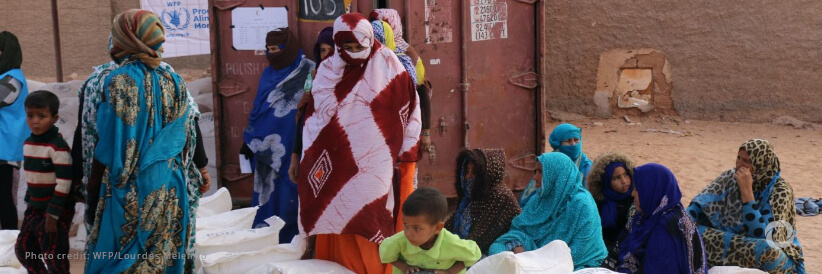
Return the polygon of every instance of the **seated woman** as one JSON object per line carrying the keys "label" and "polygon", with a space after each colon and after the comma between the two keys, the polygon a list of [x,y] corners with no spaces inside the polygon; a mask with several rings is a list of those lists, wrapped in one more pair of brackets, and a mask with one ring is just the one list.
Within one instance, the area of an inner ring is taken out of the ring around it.
{"label": "seated woman", "polygon": [[[693,199],[687,211],[696,222],[704,238],[709,266],[735,266],[760,269],[772,273],[805,273],[802,247],[793,229],[789,232],[785,227],[796,228],[793,190],[786,180],[780,176],[780,163],[770,143],[761,139],[753,139],[743,143],[739,149],[735,168],[725,171]],[[767,228],[776,225],[773,230]]]}
{"label": "seated woman", "polygon": [[[629,218],[629,213],[634,200],[631,194],[634,188],[632,181],[633,171],[635,164],[628,155],[618,152],[606,152],[596,158],[592,165],[590,173],[587,179],[587,187],[597,204],[600,216],[604,241],[609,253],[615,256],[615,243],[626,225]],[[616,261],[606,259],[606,267],[614,270]]]}
{"label": "seated woman", "polygon": [[495,240],[509,229],[511,222],[521,211],[513,192],[502,182],[505,175],[505,155],[502,149],[475,149],[473,150],[462,150],[457,159],[457,179],[455,183],[459,201],[458,207],[445,224],[445,228],[462,238],[475,241],[483,254],[488,254],[489,247]]}
{"label": "seated woman", "polygon": [[583,188],[581,182],[581,174],[576,166],[569,157],[557,152],[552,152],[536,157],[539,163],[534,175],[536,188],[534,195],[523,209],[521,214],[514,218],[509,231],[497,239],[489,248],[489,256],[505,251],[512,251],[516,253],[535,250],[546,245],[554,240],[561,240],[567,243],[570,248],[575,270],[600,266],[607,253],[602,237],[600,221],[595,202],[588,191]]}
{"label": "seated woman", "polygon": [[[582,176],[581,186],[584,188],[584,184],[592,163],[584,152],[582,152],[582,142],[581,129],[571,124],[564,123],[557,126],[552,132],[549,137],[549,143],[555,152],[560,152],[568,156],[572,160]],[[521,208],[531,198],[535,190],[534,181],[531,181],[526,187],[520,197],[520,202]]]}
{"label": "seated woman", "polygon": [[685,213],[681,200],[681,193],[676,178],[668,168],[658,164],[650,163],[636,168],[634,172],[634,180],[635,188],[632,194],[637,211],[633,216],[617,244],[619,252],[617,271],[624,273],[708,273],[702,240],[694,222]]}

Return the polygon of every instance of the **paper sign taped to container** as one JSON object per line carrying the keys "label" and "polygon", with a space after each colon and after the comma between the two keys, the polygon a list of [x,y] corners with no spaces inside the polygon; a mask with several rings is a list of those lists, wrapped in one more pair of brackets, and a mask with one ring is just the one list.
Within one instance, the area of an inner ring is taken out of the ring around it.
{"label": "paper sign taped to container", "polygon": [[210,54],[209,19],[210,14],[207,0],[140,0],[140,8],[151,11],[159,17],[162,24],[165,29],[165,35],[166,39],[163,45],[163,58],[195,55]]}
{"label": "paper sign taped to container", "polygon": [[507,38],[507,4],[506,0],[471,0],[470,8],[471,16],[471,31],[472,41],[480,41],[496,39]]}
{"label": "paper sign taped to container", "polygon": [[243,155],[244,154],[239,154],[239,159],[240,169],[242,174],[249,174],[253,172],[251,166],[250,160]]}
{"label": "paper sign taped to container", "polygon": [[266,7],[242,8],[234,8],[231,13],[232,23],[232,44],[235,50],[261,50],[265,49],[265,39],[268,32],[281,28],[288,28],[288,16],[287,9],[283,7]]}

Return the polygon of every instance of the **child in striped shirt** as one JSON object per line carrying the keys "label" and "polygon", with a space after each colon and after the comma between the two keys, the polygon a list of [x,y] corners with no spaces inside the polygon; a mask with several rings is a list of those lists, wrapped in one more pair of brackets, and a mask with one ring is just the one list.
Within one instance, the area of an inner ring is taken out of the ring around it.
{"label": "child in striped shirt", "polygon": [[74,213],[74,199],[70,195],[72,174],[70,148],[54,124],[58,121],[59,98],[49,91],[40,90],[29,94],[25,101],[26,120],[32,134],[25,142],[23,150],[24,154],[23,166],[28,187],[25,198],[28,205],[15,249],[17,257],[23,266],[31,273],[69,273],[69,261],[67,257],[69,250],[69,232]]}

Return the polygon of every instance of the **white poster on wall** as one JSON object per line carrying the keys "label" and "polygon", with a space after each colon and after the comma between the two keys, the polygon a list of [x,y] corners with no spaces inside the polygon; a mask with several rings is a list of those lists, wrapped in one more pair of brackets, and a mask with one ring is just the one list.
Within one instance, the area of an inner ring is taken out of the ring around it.
{"label": "white poster on wall", "polygon": [[206,54],[210,54],[209,25],[209,15],[208,0],[140,0],[142,9],[148,10],[153,12],[159,16],[165,29],[166,40],[163,46],[164,51],[163,58]]}
{"label": "white poster on wall", "polygon": [[268,32],[281,28],[288,28],[288,13],[286,7],[255,7],[251,8],[236,8],[231,11],[232,44],[235,50],[265,50],[265,39]]}

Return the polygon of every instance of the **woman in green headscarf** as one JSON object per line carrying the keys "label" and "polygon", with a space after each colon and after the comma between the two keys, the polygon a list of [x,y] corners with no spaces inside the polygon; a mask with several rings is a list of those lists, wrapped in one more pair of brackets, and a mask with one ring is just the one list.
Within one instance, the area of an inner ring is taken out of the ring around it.
{"label": "woman in green headscarf", "polygon": [[595,203],[590,193],[582,187],[581,178],[579,171],[571,160],[561,153],[552,152],[541,155],[537,159],[539,163],[534,176],[536,188],[533,197],[522,209],[522,213],[512,220],[510,231],[497,239],[490,247],[489,256],[505,251],[512,251],[516,253],[535,250],[555,240],[563,240],[570,248],[575,270],[590,267],[599,267],[608,254],[603,240],[599,214]]}

